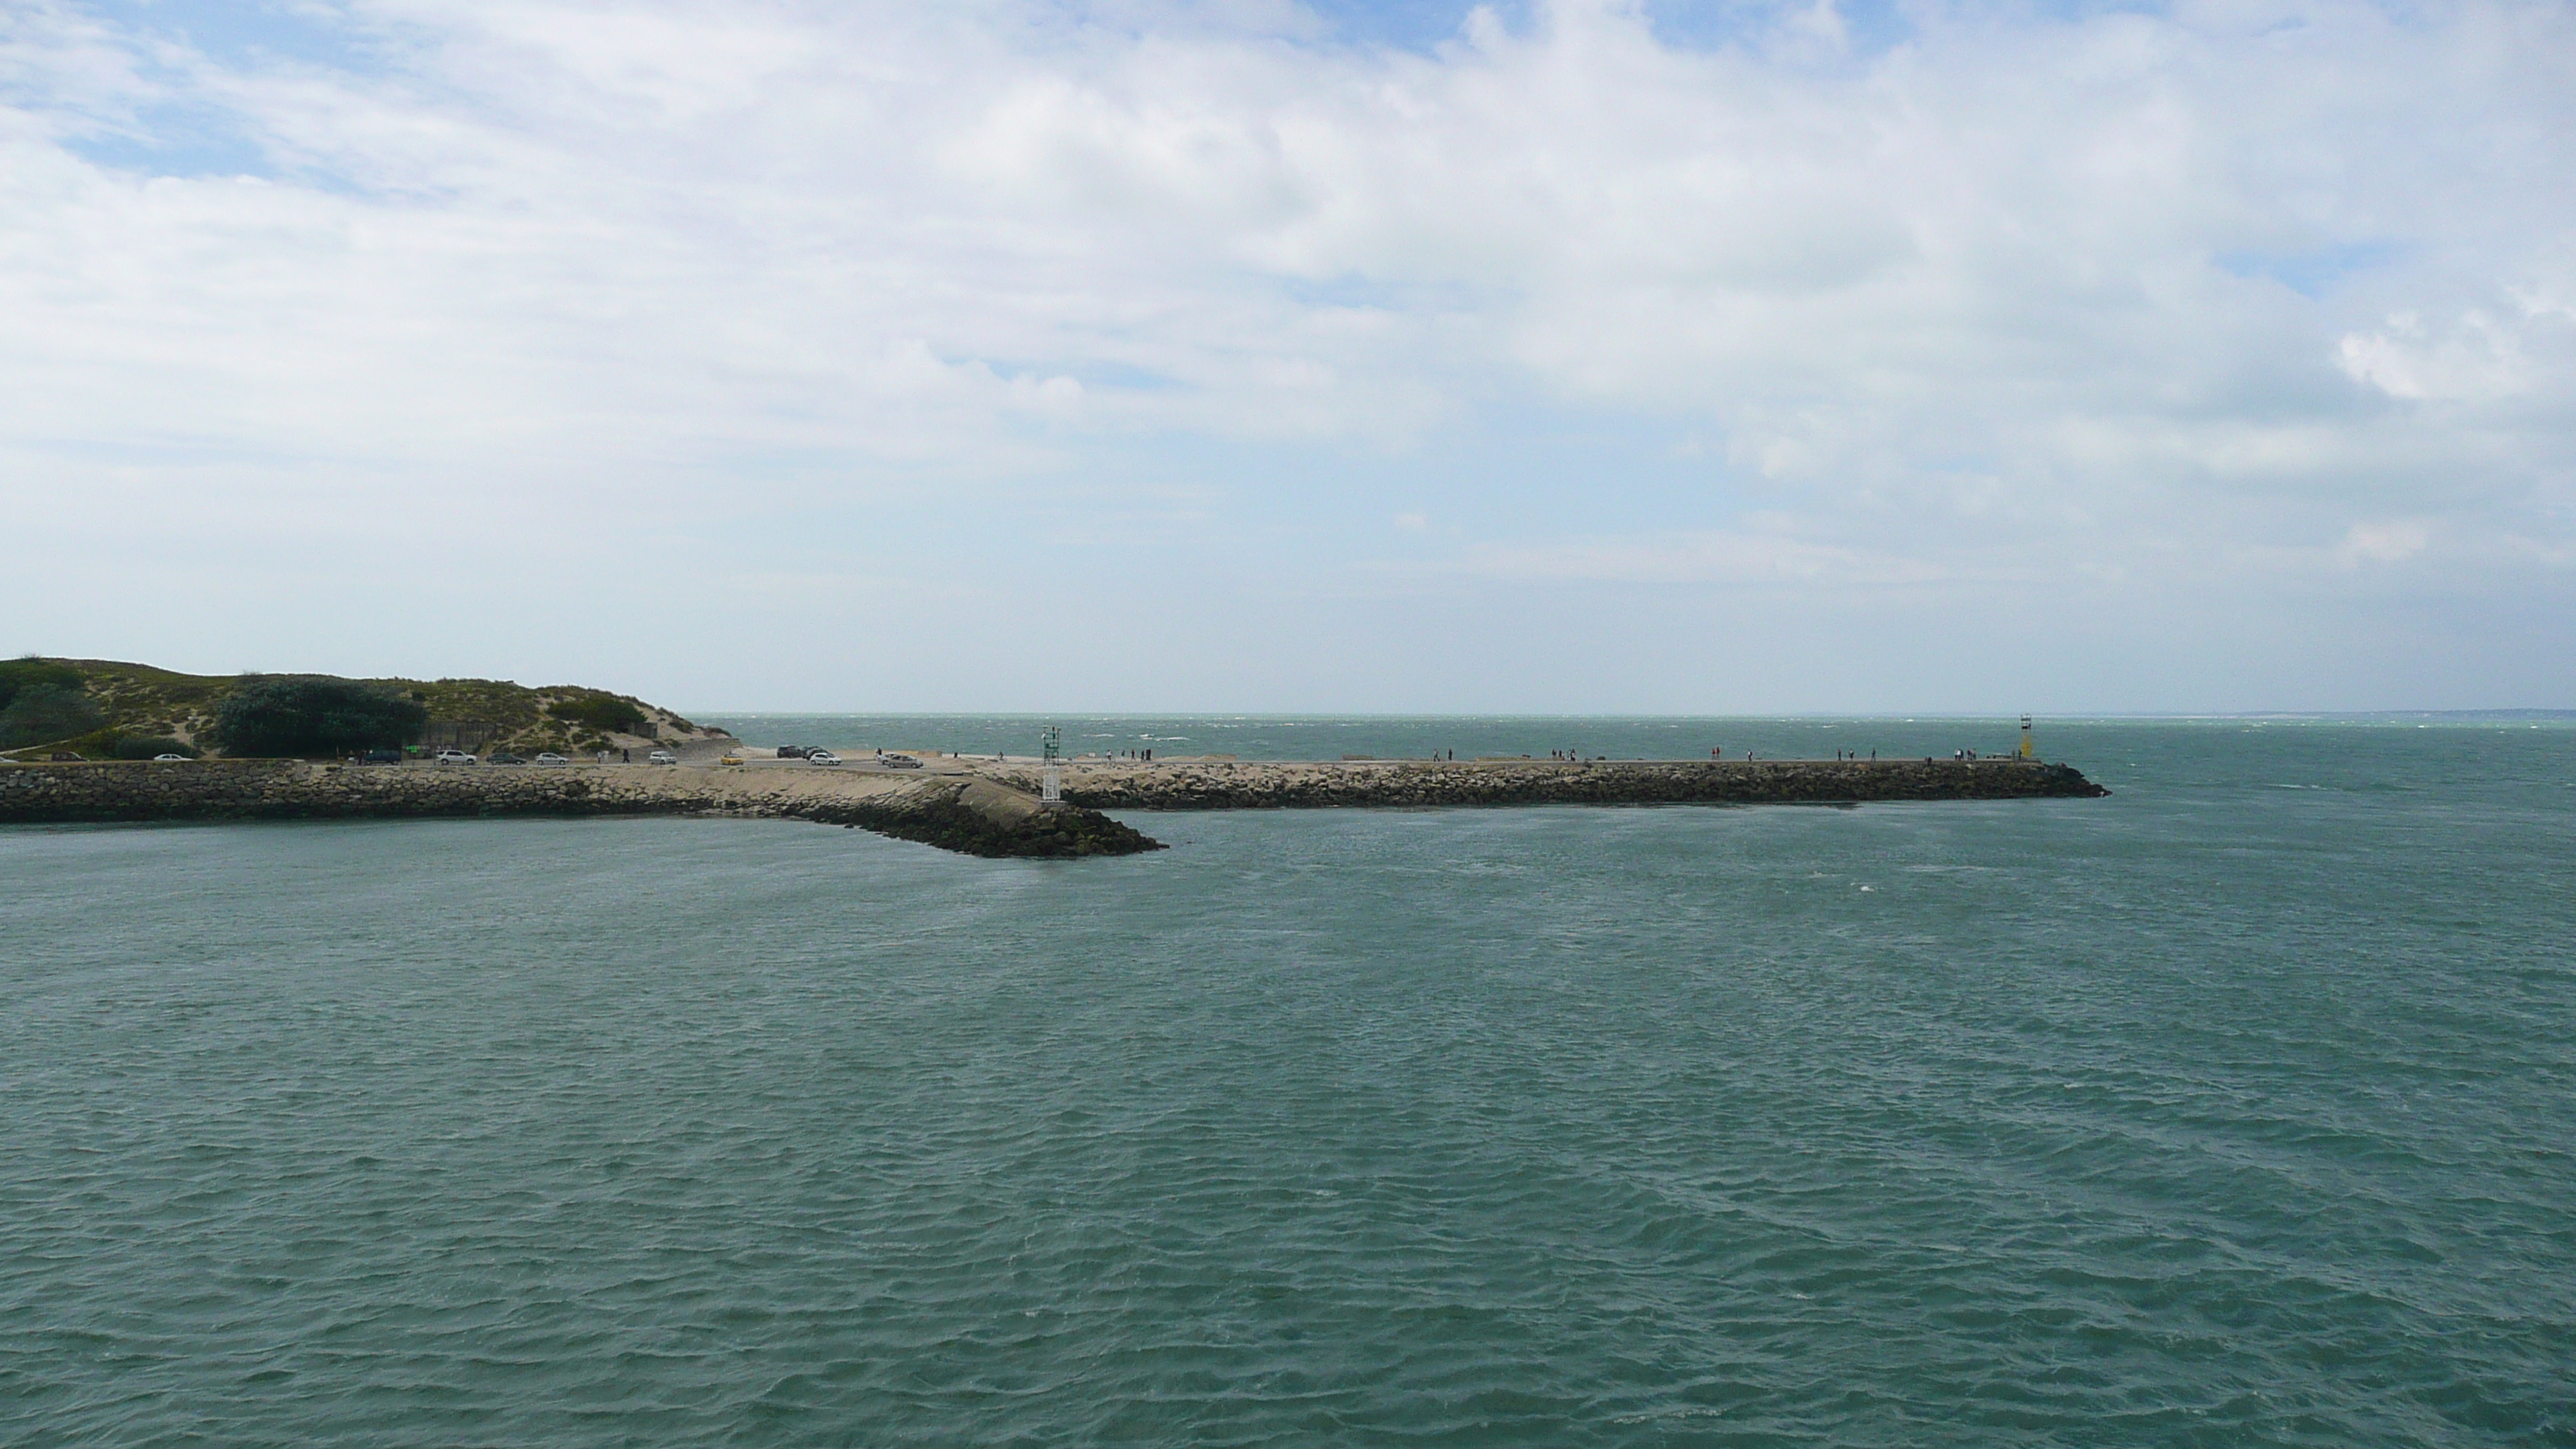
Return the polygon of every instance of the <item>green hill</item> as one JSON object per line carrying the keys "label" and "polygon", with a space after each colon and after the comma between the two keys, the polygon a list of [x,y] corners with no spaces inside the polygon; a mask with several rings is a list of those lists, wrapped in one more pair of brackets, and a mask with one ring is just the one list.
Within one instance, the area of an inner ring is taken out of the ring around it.
{"label": "green hill", "polygon": [[[98,760],[164,743],[211,755],[215,714],[232,691],[254,676],[197,676],[121,661],[34,658],[0,662],[0,753],[37,758],[61,749]],[[500,680],[389,678],[358,681],[408,695],[426,708],[429,722],[418,743],[430,747],[452,744],[476,751],[589,751],[724,737],[725,731],[702,729],[672,711],[611,691],[576,685],[527,686]]]}

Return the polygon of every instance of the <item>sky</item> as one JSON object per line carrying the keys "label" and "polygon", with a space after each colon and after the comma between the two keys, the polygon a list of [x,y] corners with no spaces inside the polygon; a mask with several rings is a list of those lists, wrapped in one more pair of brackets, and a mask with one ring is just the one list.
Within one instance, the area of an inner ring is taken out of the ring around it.
{"label": "sky", "polygon": [[180,668],[590,682],[690,710],[1769,713],[2576,708],[2576,12],[2564,3],[1541,0],[1482,7],[1435,0],[579,0],[11,0],[0,35],[0,652],[134,659]]}

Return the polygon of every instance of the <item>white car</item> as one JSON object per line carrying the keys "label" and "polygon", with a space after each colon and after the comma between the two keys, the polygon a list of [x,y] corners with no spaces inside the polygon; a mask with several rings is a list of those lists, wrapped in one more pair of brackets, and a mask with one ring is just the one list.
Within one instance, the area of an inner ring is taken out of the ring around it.
{"label": "white car", "polygon": [[550,752],[543,752],[534,758],[534,764],[541,767],[564,766],[569,763],[566,757]]}
{"label": "white car", "polygon": [[174,753],[162,753],[153,757],[154,762],[184,762],[190,757]]}
{"label": "white car", "polygon": [[443,765],[473,765],[478,763],[477,756],[460,750],[446,749],[438,752],[435,757],[437,763]]}
{"label": "white car", "polygon": [[836,766],[842,762],[837,755],[826,749],[816,749],[807,754],[807,761],[813,765]]}
{"label": "white car", "polygon": [[677,757],[668,750],[652,750],[648,757],[648,763],[655,765],[676,765],[678,761]]}

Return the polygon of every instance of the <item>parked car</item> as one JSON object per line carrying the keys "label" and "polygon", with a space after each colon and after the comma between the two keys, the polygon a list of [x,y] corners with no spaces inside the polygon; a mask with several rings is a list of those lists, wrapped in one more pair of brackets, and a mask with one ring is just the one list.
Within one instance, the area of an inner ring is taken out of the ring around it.
{"label": "parked car", "polygon": [[175,753],[162,753],[153,757],[154,762],[185,762],[190,757]]}
{"label": "parked car", "polygon": [[443,765],[473,765],[478,763],[477,757],[470,753],[454,749],[442,749],[435,756],[436,763]]}
{"label": "parked car", "polygon": [[830,750],[817,748],[808,752],[805,756],[808,762],[815,765],[836,766],[841,763],[840,758]]}
{"label": "parked car", "polygon": [[669,751],[656,749],[650,752],[647,762],[654,765],[676,765],[678,761],[677,757]]}
{"label": "parked car", "polygon": [[542,767],[550,767],[565,766],[569,763],[566,757],[552,752],[541,752],[534,760],[535,765]]}
{"label": "parked car", "polygon": [[487,763],[498,765],[524,765],[528,763],[525,758],[509,752],[501,752],[489,757]]}

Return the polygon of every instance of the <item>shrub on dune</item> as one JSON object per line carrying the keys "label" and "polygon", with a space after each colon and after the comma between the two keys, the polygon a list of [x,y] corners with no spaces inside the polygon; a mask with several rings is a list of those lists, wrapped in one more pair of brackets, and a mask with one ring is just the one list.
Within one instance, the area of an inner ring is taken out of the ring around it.
{"label": "shrub on dune", "polygon": [[213,734],[228,754],[278,757],[335,754],[348,750],[401,745],[416,735],[427,720],[427,707],[414,698],[381,687],[329,676],[264,676],[247,680],[218,707]]}

